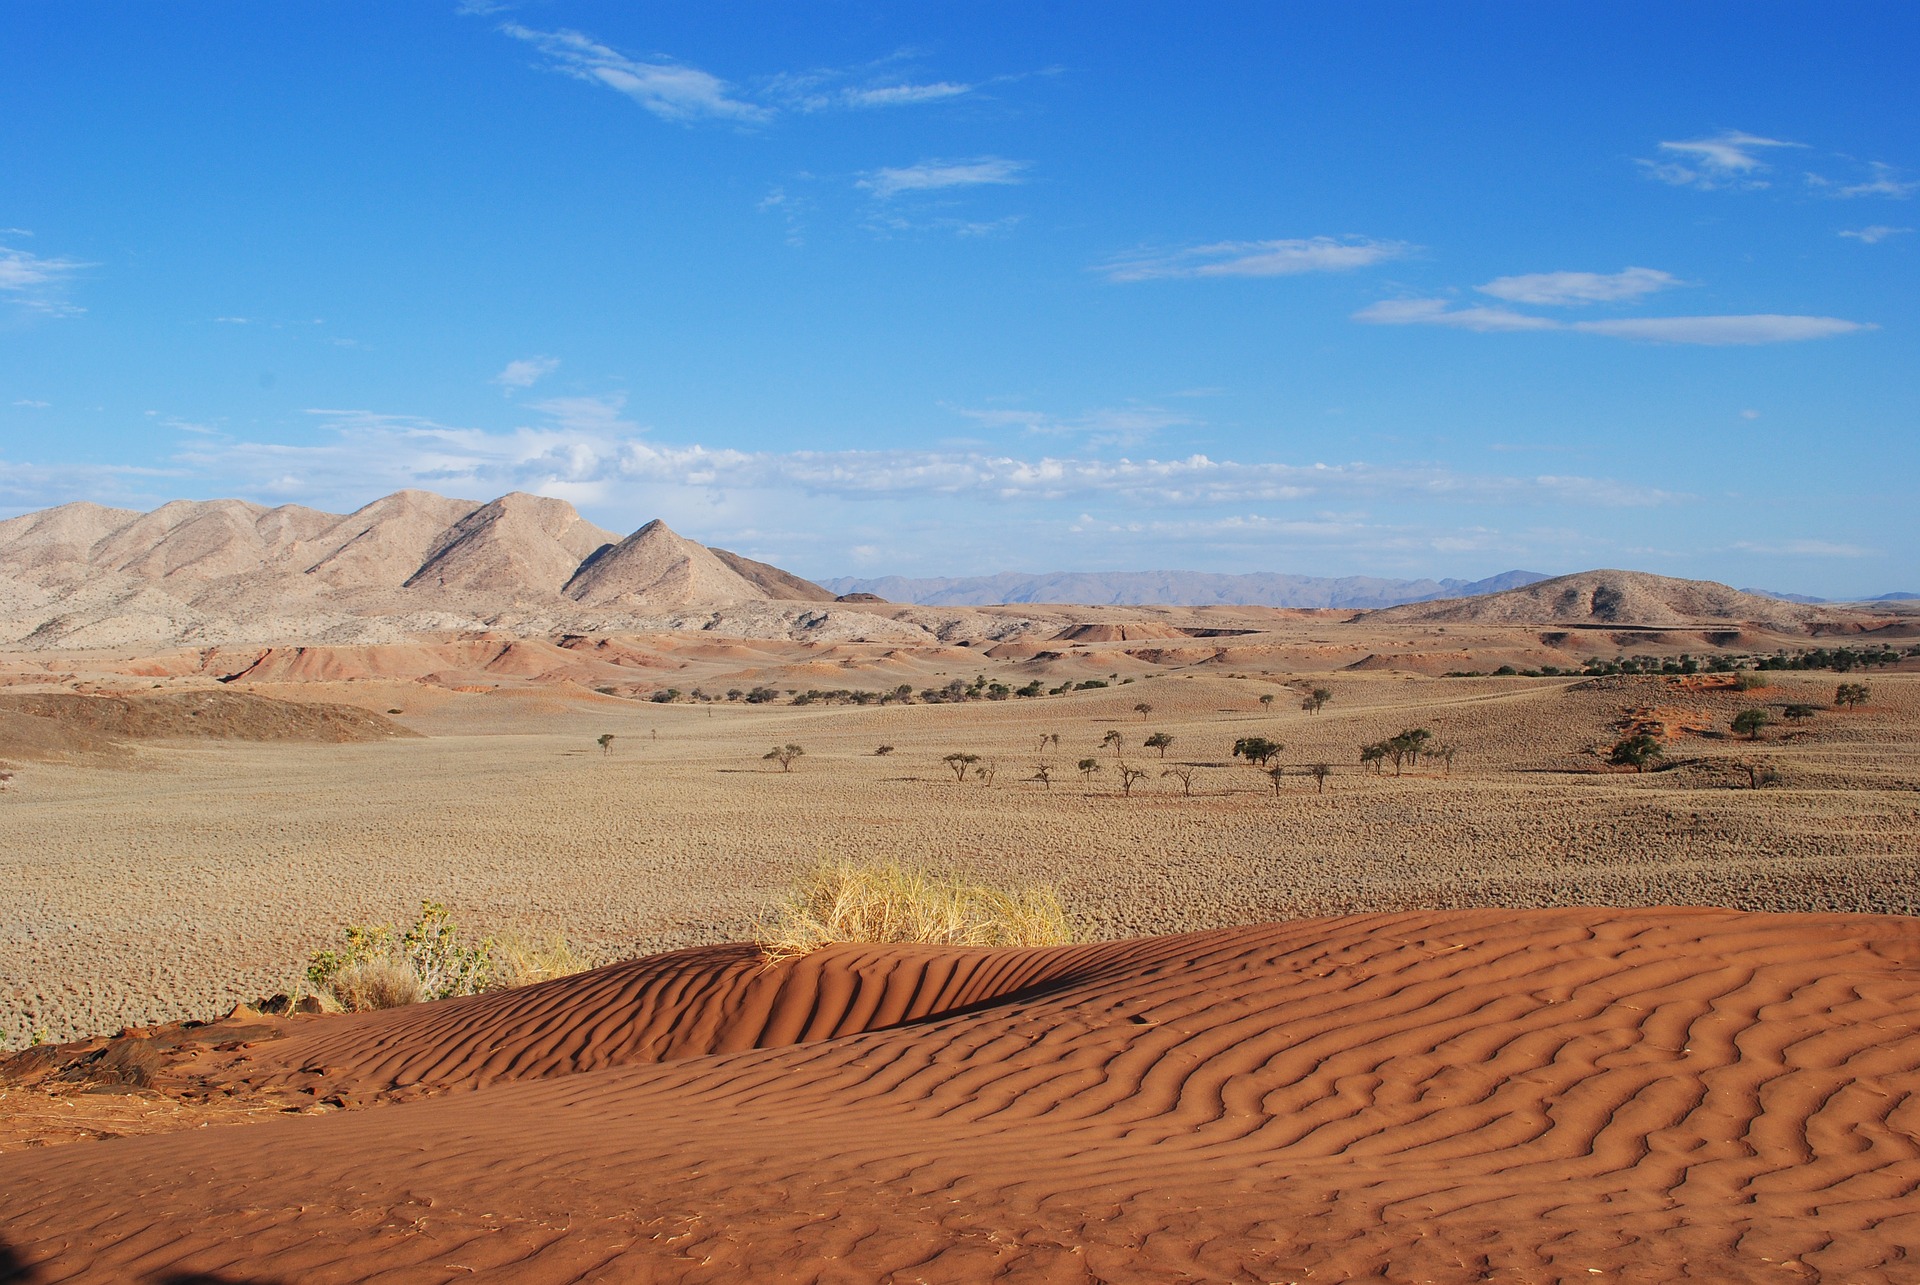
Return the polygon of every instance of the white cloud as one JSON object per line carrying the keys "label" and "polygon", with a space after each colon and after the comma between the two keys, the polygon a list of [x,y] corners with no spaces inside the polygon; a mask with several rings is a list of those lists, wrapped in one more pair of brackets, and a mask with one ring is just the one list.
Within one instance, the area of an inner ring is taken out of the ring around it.
{"label": "white cloud", "polygon": [[1882,225],[1872,225],[1859,229],[1838,231],[1839,236],[1858,240],[1866,244],[1876,244],[1892,236],[1913,232],[1913,228]]}
{"label": "white cloud", "polygon": [[858,185],[883,200],[907,193],[986,185],[1015,185],[1024,182],[1025,162],[989,156],[966,161],[926,160],[911,166],[877,169],[858,181]]}
{"label": "white cloud", "polygon": [[1837,198],[1852,198],[1878,196],[1904,200],[1920,190],[1920,182],[1898,178],[1894,167],[1881,162],[1869,162],[1872,178],[1852,184],[1835,185],[1817,175],[1808,174],[1809,182],[1818,187],[1832,187],[1831,195]]}
{"label": "white cloud", "polygon": [[1812,340],[1874,329],[1872,325],[1832,317],[1767,314],[1642,318],[1571,323],[1569,329],[1608,336],[1661,342],[1716,346],[1751,345]]}
{"label": "white cloud", "polygon": [[1708,189],[1767,187],[1768,183],[1758,176],[1771,167],[1760,156],[1765,149],[1802,148],[1807,145],[1730,130],[1705,138],[1681,141],[1662,141],[1658,145],[1664,159],[1639,161],[1649,176],[1670,184]]}
{"label": "white cloud", "polygon": [[1200,453],[1168,459],[1076,455],[1028,457],[973,449],[931,450],[752,451],[653,442],[620,417],[618,399],[558,399],[534,405],[549,422],[501,432],[451,427],[423,419],[361,411],[313,411],[333,439],[316,447],[224,440],[192,444],[179,458],[190,467],[286,494],[329,496],[417,486],[473,496],[522,489],[600,497],[637,492],[674,496],[683,505],[696,493],[721,501],[729,494],[920,502],[940,497],[1004,503],[1109,502],[1130,506],[1175,507],[1362,498],[1445,503],[1641,507],[1674,501],[1673,493],[1597,478],[1556,475],[1512,476],[1462,473],[1439,467],[1220,461]]}
{"label": "white cloud", "polygon": [[11,404],[18,407],[38,409],[45,409],[50,407],[51,403],[43,400],[33,399],[17,399]]}
{"label": "white cloud", "polygon": [[1663,271],[1639,267],[1630,267],[1618,273],[1554,272],[1503,276],[1478,287],[1479,292],[1514,303],[1550,306],[1569,306],[1634,300],[1656,292],[1682,284],[1679,279]]}
{"label": "white cloud", "polygon": [[1574,322],[1529,315],[1502,308],[1454,307],[1443,299],[1412,299],[1379,302],[1352,314],[1355,320],[1375,324],[1445,326],[1482,332],[1567,331],[1658,342],[1715,346],[1750,345],[1819,339],[1876,328],[1871,325],[1830,317],[1765,314],[1635,318]]}
{"label": "white cloud", "polygon": [[1479,306],[1455,308],[1443,299],[1404,299],[1375,303],[1353,314],[1355,320],[1373,324],[1407,325],[1416,324],[1445,326],[1481,332],[1503,332],[1559,329],[1564,324],[1553,319],[1522,314],[1506,308]]}
{"label": "white cloud", "polygon": [[849,108],[874,108],[911,105],[948,99],[972,93],[975,87],[968,84],[941,81],[921,84],[897,84],[843,89],[837,99]]}
{"label": "white cloud", "polygon": [[79,272],[94,265],[76,260],[42,256],[0,244],[0,300],[28,310],[56,316],[77,315],[85,310],[64,299],[64,286]]}
{"label": "white cloud", "polygon": [[501,386],[510,396],[512,392],[529,388],[559,368],[559,359],[543,356],[512,360],[490,381]]}
{"label": "white cloud", "polygon": [[1404,256],[1413,248],[1406,243],[1351,236],[1341,238],[1318,236],[1310,238],[1220,242],[1168,250],[1143,250],[1117,256],[1096,267],[1114,282],[1130,282],[1162,278],[1235,276],[1262,277],[1308,273],[1350,271]]}
{"label": "white cloud", "polygon": [[705,118],[758,122],[771,116],[767,109],[734,96],[727,82],[703,70],[668,60],[647,61],[629,57],[576,31],[564,29],[545,33],[509,21],[499,30],[533,46],[549,59],[549,65],[567,75],[626,95],[655,115],[671,121],[690,121]]}

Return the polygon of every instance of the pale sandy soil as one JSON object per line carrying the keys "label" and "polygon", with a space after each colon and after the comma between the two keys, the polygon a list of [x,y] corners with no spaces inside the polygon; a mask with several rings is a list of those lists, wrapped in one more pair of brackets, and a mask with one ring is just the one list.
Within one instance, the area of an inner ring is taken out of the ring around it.
{"label": "pale sandy soil", "polygon": [[[824,857],[894,857],[1055,884],[1093,937],[1176,931],[1349,911],[1431,907],[1706,904],[1755,909],[1920,912],[1920,675],[1874,673],[1869,708],[1831,711],[1835,674],[1788,674],[1753,694],[1687,691],[1659,680],[1433,679],[1390,673],[1313,675],[1336,695],[1316,717],[1278,677],[1232,678],[1216,671],[1039,700],[910,707],[670,706],[525,688],[473,696],[411,683],[263,685],[257,691],[394,709],[422,738],[367,744],[138,744],[128,766],[25,764],[0,802],[0,1031],[17,1045],[38,1025],[60,1039],[146,1021],[202,1016],[287,986],[304,958],[353,921],[403,920],[424,896],[441,900],[470,928],[560,928],[604,958],[734,939],[797,870]],[[1605,771],[1598,755],[1629,708],[1676,710],[1722,734],[1739,707],[1822,704],[1804,729],[1770,728],[1759,742],[1681,735],[1669,750],[1685,766],[1643,776]],[[1450,778],[1425,762],[1399,779],[1360,774],[1356,748],[1411,725],[1461,746]],[[1334,763],[1325,794],[1295,775],[1276,798],[1264,777],[1228,759],[1234,738],[1255,733],[1286,742],[1286,764]],[[1139,741],[1161,729],[1177,737],[1166,763],[1201,763],[1190,799]],[[1148,779],[1123,799],[1103,734],[1117,727]],[[956,784],[939,757],[957,750],[999,760],[997,782]],[[1782,784],[1759,792],[1733,788],[1735,761],[1772,764]],[[1029,781],[1043,733],[1058,733],[1051,790]],[[807,750],[790,775],[760,760],[769,746],[792,741]],[[1072,765],[1091,755],[1106,766],[1089,788]]]}

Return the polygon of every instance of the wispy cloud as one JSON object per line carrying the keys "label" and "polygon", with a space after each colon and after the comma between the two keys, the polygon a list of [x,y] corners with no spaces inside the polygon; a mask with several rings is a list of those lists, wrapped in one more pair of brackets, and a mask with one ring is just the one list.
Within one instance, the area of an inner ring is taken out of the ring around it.
{"label": "wispy cloud", "polygon": [[1630,267],[1618,273],[1554,272],[1504,276],[1477,287],[1480,292],[1509,302],[1545,306],[1575,306],[1597,303],[1629,301],[1682,284],[1679,279],[1663,271],[1639,267]]}
{"label": "wispy cloud", "polygon": [[1805,148],[1806,144],[1754,135],[1735,130],[1727,130],[1705,138],[1658,143],[1661,159],[1638,161],[1649,177],[1677,186],[1689,186],[1703,189],[1764,188],[1769,182],[1760,176],[1771,168],[1762,155],[1769,150]]}
{"label": "wispy cloud", "polygon": [[1112,281],[1125,282],[1184,277],[1262,277],[1355,270],[1404,256],[1414,248],[1404,242],[1352,236],[1342,237],[1317,236],[1312,238],[1217,242],[1173,249],[1144,249],[1118,255],[1095,267]]}
{"label": "wispy cloud", "polygon": [[499,30],[534,47],[547,58],[549,66],[569,76],[624,94],[661,119],[679,122],[713,119],[753,122],[766,120],[772,114],[765,108],[736,96],[729,83],[703,70],[667,59],[647,60],[631,57],[574,30],[541,31],[508,21]]}
{"label": "wispy cloud", "polygon": [[1839,236],[1858,240],[1866,244],[1876,244],[1893,236],[1913,232],[1913,228],[1882,225],[1871,225],[1864,228],[1838,231]]}
{"label": "wispy cloud", "polygon": [[[66,285],[80,272],[95,265],[77,260],[42,255],[0,244],[0,300],[22,309],[54,316],[68,316],[80,314],[84,309],[68,301],[65,296]],[[15,235],[21,235],[18,229],[9,229]]]}
{"label": "wispy cloud", "polygon": [[859,108],[877,108],[920,104],[954,98],[974,92],[975,86],[958,82],[940,81],[927,83],[903,83],[844,89],[837,96],[839,101],[848,107]]}
{"label": "wispy cloud", "polygon": [[1868,162],[1870,177],[1853,183],[1836,182],[1814,173],[1806,174],[1808,184],[1826,195],[1840,199],[1867,197],[1883,197],[1895,199],[1907,199],[1920,189],[1920,181],[1902,179],[1896,167],[1880,162]]}
{"label": "wispy cloud", "polygon": [[1355,320],[1373,324],[1396,325],[1435,325],[1481,332],[1531,331],[1561,329],[1564,324],[1554,319],[1523,314],[1507,308],[1483,306],[1456,307],[1443,299],[1402,299],[1383,301],[1368,306],[1353,314]]}
{"label": "wispy cloud", "polygon": [[1619,319],[1572,323],[1570,329],[1613,337],[1671,343],[1715,346],[1755,345],[1803,341],[1833,337],[1877,328],[1869,324],[1832,317],[1770,314],[1747,314]]}
{"label": "wispy cloud", "polygon": [[1763,314],[1628,318],[1572,322],[1520,313],[1505,308],[1455,307],[1445,299],[1411,299],[1379,302],[1353,314],[1355,320],[1373,324],[1442,326],[1485,332],[1508,331],[1567,331],[1654,342],[1711,346],[1759,345],[1826,338],[1876,328],[1871,325],[1833,317]]}
{"label": "wispy cloud", "polygon": [[1016,185],[1024,182],[1025,162],[989,156],[962,161],[926,160],[910,166],[877,169],[859,180],[857,185],[880,199],[889,199],[903,194],[988,185]]}
{"label": "wispy cloud", "polygon": [[560,361],[555,358],[543,356],[512,360],[490,381],[500,386],[510,395],[516,391],[530,388],[560,367]]}

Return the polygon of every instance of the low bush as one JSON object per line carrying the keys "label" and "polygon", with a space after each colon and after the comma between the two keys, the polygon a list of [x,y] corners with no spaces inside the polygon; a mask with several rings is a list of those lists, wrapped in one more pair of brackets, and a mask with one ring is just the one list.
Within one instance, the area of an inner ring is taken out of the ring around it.
{"label": "low bush", "polygon": [[538,937],[510,933],[466,943],[442,903],[423,899],[418,919],[403,933],[397,934],[391,925],[349,925],[341,948],[318,951],[310,959],[305,978],[314,993],[348,1011],[367,1011],[527,984],[581,971],[590,966],[559,933]]}

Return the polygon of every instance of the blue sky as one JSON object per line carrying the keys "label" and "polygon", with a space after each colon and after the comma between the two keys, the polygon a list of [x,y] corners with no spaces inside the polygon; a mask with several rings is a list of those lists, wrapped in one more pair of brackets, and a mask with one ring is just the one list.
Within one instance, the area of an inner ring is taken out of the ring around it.
{"label": "blue sky", "polygon": [[0,516],[79,498],[132,506],[227,495],[345,510],[405,485],[483,500],[515,487],[561,496],[620,531],[659,515],[684,533],[814,575],[1132,568],[1463,576],[1614,565],[1834,596],[1916,588],[1920,249],[1920,10],[1911,5],[621,4],[10,4],[0,59]]}

